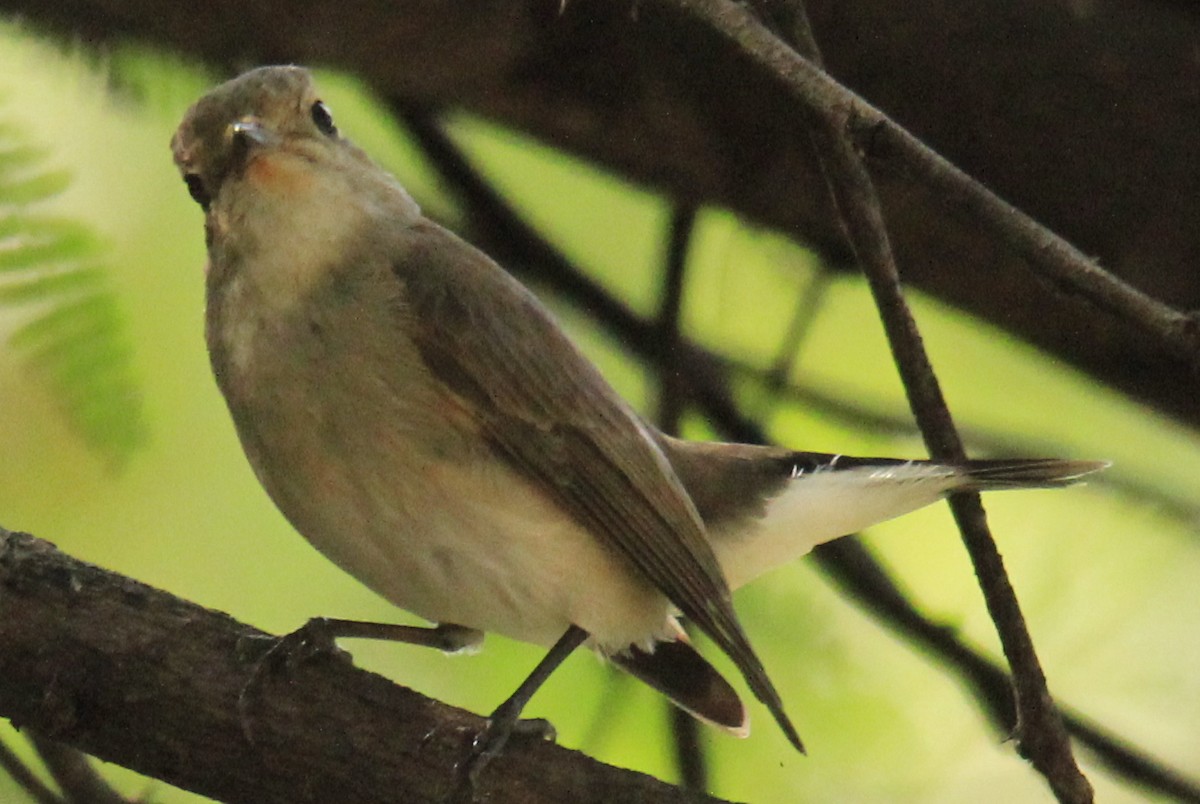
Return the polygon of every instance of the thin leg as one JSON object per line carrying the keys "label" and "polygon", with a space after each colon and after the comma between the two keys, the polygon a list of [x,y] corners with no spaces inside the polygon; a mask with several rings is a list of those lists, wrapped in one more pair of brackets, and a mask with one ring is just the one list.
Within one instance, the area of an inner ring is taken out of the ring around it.
{"label": "thin leg", "polygon": [[401,642],[435,648],[448,653],[453,653],[476,648],[482,643],[484,636],[482,632],[455,624],[440,624],[434,627],[424,627],[329,618],[313,618],[295,631],[273,640],[273,644],[257,661],[247,682],[239,694],[238,705],[243,732],[248,742],[254,743],[249,712],[251,701],[260,688],[267,671],[282,666],[292,668],[317,656],[329,656],[348,660],[348,656],[337,647],[336,640],[342,638],[363,638]]}
{"label": "thin leg", "polygon": [[270,637],[271,645],[259,661],[259,669],[266,664],[283,664],[295,666],[317,655],[340,655],[336,640],[343,638],[362,638],[401,642],[434,648],[450,653],[477,648],[482,643],[484,633],[454,624],[441,624],[434,627],[424,627],[329,618],[312,618],[297,630],[278,638]]}
{"label": "thin leg", "polygon": [[434,627],[425,627],[328,618],[313,618],[291,635],[285,636],[284,640],[294,637],[322,648],[335,649],[335,640],[343,638],[363,638],[401,642],[429,647],[450,653],[477,648],[483,640],[483,632],[453,624],[440,624]]}
{"label": "thin leg", "polygon": [[589,637],[587,632],[573,624],[555,644],[527,678],[520,685],[515,692],[492,713],[485,727],[473,742],[473,753],[467,767],[466,780],[473,793],[479,775],[489,762],[501,753],[509,738],[514,732],[526,734],[532,733],[542,737],[553,736],[553,728],[546,720],[533,720],[521,721],[519,717],[526,704],[560,664]]}

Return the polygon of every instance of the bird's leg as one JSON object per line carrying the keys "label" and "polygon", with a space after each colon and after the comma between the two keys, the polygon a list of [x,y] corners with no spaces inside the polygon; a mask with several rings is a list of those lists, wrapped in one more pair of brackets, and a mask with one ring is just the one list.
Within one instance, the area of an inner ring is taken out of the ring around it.
{"label": "bird's leg", "polygon": [[348,658],[336,645],[336,640],[342,638],[362,638],[402,642],[434,648],[449,653],[473,649],[480,645],[484,636],[481,631],[454,624],[440,624],[434,627],[425,627],[328,618],[312,618],[297,630],[278,638],[272,638],[273,644],[256,662],[249,678],[239,694],[238,705],[243,732],[249,742],[253,742],[249,713],[250,702],[260,686],[268,670],[282,666],[292,668],[318,655]]}
{"label": "bird's leg", "polygon": [[361,638],[401,642],[434,648],[450,654],[479,647],[484,637],[482,632],[455,624],[440,624],[434,627],[427,627],[327,618],[313,618],[298,630],[282,638],[278,644],[291,640],[297,640],[297,647],[306,647],[309,652],[316,653],[337,650],[335,640],[343,638]]}
{"label": "bird's leg", "polygon": [[512,695],[501,704],[489,717],[486,725],[473,742],[472,753],[467,765],[465,781],[473,793],[479,775],[489,762],[501,753],[510,736],[514,733],[551,739],[555,736],[553,726],[544,719],[521,720],[520,715],[526,704],[560,664],[579,646],[588,638],[588,633],[573,624],[556,643]]}
{"label": "bird's leg", "polygon": [[322,654],[338,654],[336,640],[343,638],[361,638],[401,642],[435,648],[450,653],[474,649],[480,645],[484,637],[482,632],[455,624],[440,624],[434,627],[427,627],[327,618],[311,619],[298,629],[281,637],[268,637],[272,644],[258,661],[259,667],[266,662],[277,663],[281,661],[293,666],[310,657]]}

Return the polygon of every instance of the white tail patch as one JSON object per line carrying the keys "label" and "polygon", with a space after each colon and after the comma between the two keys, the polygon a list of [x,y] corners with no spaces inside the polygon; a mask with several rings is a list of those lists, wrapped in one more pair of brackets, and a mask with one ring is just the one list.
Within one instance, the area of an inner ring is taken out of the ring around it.
{"label": "white tail patch", "polygon": [[732,588],[736,589],[767,571],[804,555],[817,545],[931,504],[953,489],[971,484],[969,477],[953,467],[924,463],[904,463],[836,470],[836,458],[828,467],[808,472],[793,470],[793,478],[783,491],[769,502],[764,517],[735,531],[717,529],[711,533],[714,549]]}
{"label": "white tail patch", "polygon": [[[756,521],[710,530],[713,546],[732,589],[738,588],[771,569],[805,555],[817,545],[926,506],[955,490],[975,491],[1026,488],[1055,488],[1072,484],[1107,467],[1109,462],[1054,459],[1006,459],[971,461],[960,467],[921,461],[900,462],[832,456],[815,470],[794,466],[789,484],[767,504],[765,515]],[[839,462],[852,465],[839,469]]]}

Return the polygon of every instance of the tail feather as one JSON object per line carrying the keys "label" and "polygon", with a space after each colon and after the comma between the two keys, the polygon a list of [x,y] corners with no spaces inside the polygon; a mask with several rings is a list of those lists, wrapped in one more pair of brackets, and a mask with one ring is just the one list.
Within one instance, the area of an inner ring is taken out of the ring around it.
{"label": "tail feather", "polygon": [[1070,485],[1109,465],[1104,462],[1057,459],[1004,459],[971,461],[957,466],[927,461],[857,458],[811,453],[792,453],[788,479],[771,492],[758,515],[708,520],[710,538],[731,586],[734,590],[769,570],[800,557],[819,544],[924,507],[953,492],[1058,487]]}
{"label": "tail feather", "polygon": [[966,481],[962,490],[981,491],[1020,488],[1056,488],[1068,486],[1079,482],[1087,476],[1111,466],[1110,462],[1047,458],[1043,459],[1003,459],[970,461],[959,469]]}
{"label": "tail feather", "polygon": [[615,664],[663,694],[675,704],[695,717],[739,737],[746,737],[749,733],[748,715],[736,691],[685,639],[658,643],[651,652],[634,646],[625,652],[607,657]]}
{"label": "tail feather", "polygon": [[[706,524],[710,540],[731,589],[736,589],[766,571],[806,554],[816,545],[926,506],[953,492],[1066,487],[1110,465],[1106,462],[1059,459],[1009,459],[975,460],[954,466],[932,461],[862,458],[748,445],[690,442],[659,435],[659,443]],[[682,638],[658,644],[653,652],[634,647],[609,659],[657,690],[694,716],[739,735],[748,733],[748,718],[736,691]],[[756,695],[766,704],[796,748],[804,750],[774,690],[738,629],[739,643],[723,648],[737,660],[737,644],[755,664],[750,669],[738,662]]]}

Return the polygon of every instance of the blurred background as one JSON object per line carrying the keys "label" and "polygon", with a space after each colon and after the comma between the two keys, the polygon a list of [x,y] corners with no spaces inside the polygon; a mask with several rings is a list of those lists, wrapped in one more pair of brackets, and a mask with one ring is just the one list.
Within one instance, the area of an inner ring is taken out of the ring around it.
{"label": "blurred background", "polygon": [[[167,141],[189,103],[226,75],[177,55],[128,42],[95,49],[50,40],[15,22],[0,24],[0,469],[0,524],[55,542],[62,550],[275,633],[290,631],[312,616],[414,622],[323,560],[278,514],[250,472],[210,373],[203,340],[203,220],[172,165]],[[1111,458],[1115,467],[1082,487],[990,495],[984,501],[1053,690],[1059,701],[1163,764],[1200,780],[1200,436],[1192,429],[990,324],[915,290],[910,298],[955,418],[975,453]],[[582,273],[570,282],[602,292],[647,321],[660,314],[673,231],[688,236],[678,324],[681,336],[717,356],[731,400],[772,440],[801,450],[923,457],[865,282],[794,241],[719,206],[678,202],[482,117],[452,108],[440,117],[442,129],[484,178]],[[759,705],[750,706],[755,729],[745,742],[701,730],[712,793],[746,801],[995,802],[1051,800],[1043,782],[991,726],[945,662],[885,626],[806,558],[738,593],[737,608],[809,746],[810,757],[797,757]],[[580,652],[537,695],[527,713],[552,720],[563,744],[615,764],[678,780],[670,710],[654,693]],[[860,537],[924,615],[992,658],[1000,652],[966,556],[944,505],[878,527]],[[346,643],[357,663],[439,699],[483,713],[492,710],[534,666],[542,650],[490,636],[481,655],[461,658],[394,644]],[[317,71],[340,130],[397,175],[432,216],[470,234],[471,218],[394,109],[348,73]],[[625,397],[652,418],[664,408],[663,372],[568,289],[535,274],[532,284]],[[1079,757],[1103,802],[1167,799],[1132,785],[1083,751]],[[172,804],[204,799],[107,765],[104,772],[123,793]],[[720,432],[695,401],[676,405],[684,434],[707,439]],[[7,265],[23,226],[48,244],[37,261]],[[0,740],[36,765],[20,734],[0,721]],[[0,802],[29,800],[0,773]]]}

